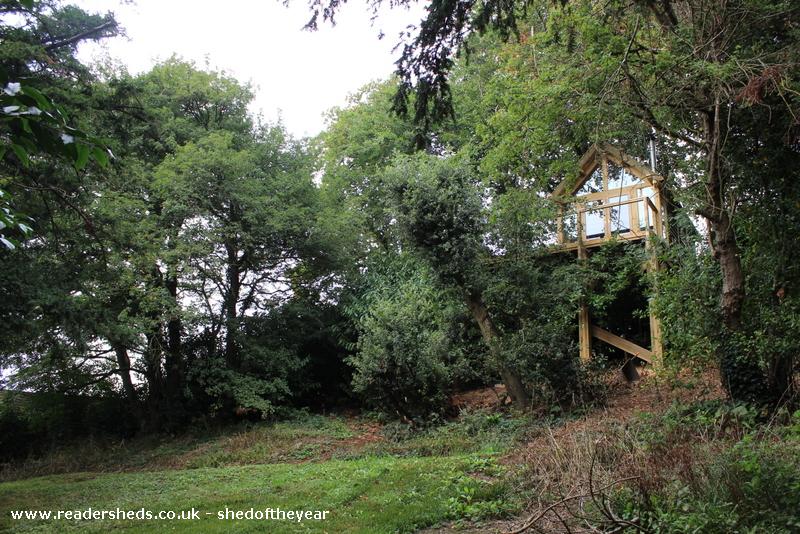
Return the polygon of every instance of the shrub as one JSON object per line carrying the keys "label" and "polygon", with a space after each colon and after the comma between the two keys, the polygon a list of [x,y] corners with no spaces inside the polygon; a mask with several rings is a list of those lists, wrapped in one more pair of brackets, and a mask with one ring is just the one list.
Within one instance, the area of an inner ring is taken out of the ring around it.
{"label": "shrub", "polygon": [[356,354],[349,360],[354,368],[353,387],[370,405],[413,422],[421,422],[445,411],[452,378],[450,364],[458,359],[458,351],[450,331],[451,318],[455,311],[446,304],[432,287],[413,280],[402,284],[393,294],[386,294],[374,300],[359,325],[361,333]]}
{"label": "shrub", "polygon": [[127,416],[124,400],[114,397],[69,396],[53,392],[8,392],[0,392],[0,463],[40,453],[51,446],[92,436],[111,436],[116,437],[133,435],[137,429],[136,421]]}

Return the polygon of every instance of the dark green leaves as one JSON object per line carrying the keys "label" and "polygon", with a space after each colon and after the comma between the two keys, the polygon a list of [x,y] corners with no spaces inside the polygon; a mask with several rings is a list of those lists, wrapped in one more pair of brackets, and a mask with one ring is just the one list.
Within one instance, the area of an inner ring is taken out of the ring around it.
{"label": "dark green leaves", "polygon": [[[99,166],[107,166],[109,162],[108,150],[100,140],[78,129],[69,126],[65,112],[40,91],[29,85],[27,80],[7,82],[0,93],[0,130],[6,134],[1,136],[0,159],[5,159],[10,150],[16,161],[9,163],[27,167],[31,166],[33,158],[49,158],[68,162],[78,171],[83,170],[92,158]],[[15,221],[24,217],[14,212],[12,198],[5,192],[0,200],[5,219],[0,219],[3,225],[0,229],[0,242],[6,248],[14,248],[16,242],[7,233],[15,228],[21,229]],[[20,236],[24,237],[28,232],[24,230]]]}
{"label": "dark green leaves", "polygon": [[67,160],[78,170],[84,169],[91,158],[101,166],[106,166],[109,161],[107,149],[102,141],[79,129],[70,126],[66,113],[39,90],[29,85],[27,80],[7,82],[0,96],[0,128],[8,132],[4,148],[10,148],[22,165],[29,165],[31,155],[37,154],[46,155]]}

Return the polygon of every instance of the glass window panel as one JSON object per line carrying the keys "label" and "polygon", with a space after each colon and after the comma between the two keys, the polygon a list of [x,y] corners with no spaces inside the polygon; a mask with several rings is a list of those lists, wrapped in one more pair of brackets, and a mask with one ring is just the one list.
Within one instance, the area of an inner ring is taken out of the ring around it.
{"label": "glass window panel", "polygon": [[[616,206],[610,208],[610,216],[612,232],[626,232],[630,231],[630,204],[626,204],[622,205]],[[620,202],[629,200],[627,195],[620,195],[613,198],[611,202]]]}
{"label": "glass window panel", "polygon": [[608,164],[608,186],[609,190],[635,185],[638,181],[638,179],[632,175],[629,171],[610,162]]}
{"label": "glass window panel", "polygon": [[588,179],[581,188],[577,191],[576,195],[583,195],[602,191],[603,177],[601,167],[598,166],[593,172]]}
{"label": "glass window panel", "polygon": [[602,208],[590,209],[596,206],[601,206],[601,202],[594,202],[587,205],[588,210],[585,213],[585,238],[589,239],[601,237],[605,236],[605,230],[604,211]]}

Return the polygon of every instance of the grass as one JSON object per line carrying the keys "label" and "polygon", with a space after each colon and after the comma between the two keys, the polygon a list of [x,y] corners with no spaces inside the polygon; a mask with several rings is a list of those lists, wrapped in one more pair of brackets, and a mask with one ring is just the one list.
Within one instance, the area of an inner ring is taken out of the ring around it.
{"label": "grass", "polygon": [[34,476],[81,471],[105,472],[112,471],[183,469],[300,461],[322,456],[325,451],[333,450],[354,436],[354,430],[342,418],[313,415],[302,415],[291,420],[274,423],[245,424],[212,430],[203,430],[176,437],[164,436],[151,436],[128,441],[95,441],[90,439],[57,448],[44,455],[0,467],[0,480],[10,480]]}
{"label": "grass", "polygon": [[460,418],[423,431],[410,432],[406,426],[399,423],[383,426],[368,420],[304,414],[291,420],[274,423],[247,424],[175,437],[146,437],[125,442],[102,442],[89,440],[58,447],[44,455],[0,466],[0,481],[79,471],[106,472],[202,468],[258,464],[315,462],[333,459],[355,459],[367,456],[395,456],[399,457],[442,456],[476,453],[493,454],[506,450],[520,434],[527,423],[524,419],[480,412],[462,414]]}
{"label": "grass", "polygon": [[88,521],[84,522],[12,520],[6,512],[0,520],[0,528],[18,532],[101,532],[112,530],[127,532],[231,532],[264,532],[266,522],[257,520],[222,520],[204,514],[228,508],[235,510],[278,508],[286,510],[331,510],[327,521],[274,521],[269,523],[269,532],[322,532],[375,533],[411,532],[420,527],[436,524],[449,516],[449,499],[458,497],[459,483],[474,463],[469,457],[425,458],[369,457],[355,460],[339,460],[303,465],[280,464],[154,472],[92,475],[76,474],[53,476],[0,484],[0,509],[79,510],[147,509],[154,511],[199,509],[203,517],[198,521]]}
{"label": "grass", "polygon": [[[258,423],[172,438],[134,440],[126,443],[85,443],[57,449],[50,454],[6,467],[0,489],[0,530],[16,532],[163,532],[251,532],[410,533],[429,526],[448,525],[440,532],[451,532],[470,523],[512,516],[527,508],[532,518],[567,495],[587,495],[602,487],[602,501],[617,517],[609,523],[597,501],[583,497],[565,502],[543,516],[536,526],[546,533],[570,532],[566,523],[581,527],[585,518],[599,527],[619,526],[617,519],[634,522],[651,532],[690,532],[709,533],[800,532],[800,412],[770,412],[713,399],[702,402],[670,397],[650,388],[636,387],[620,395],[608,410],[543,420],[488,412],[463,413],[459,419],[413,433],[407,426],[392,423],[381,426],[374,420],[303,415],[278,423]],[[41,521],[11,519],[9,510],[138,510],[144,507],[149,511],[198,509],[202,519],[186,521],[146,520]],[[226,508],[236,511],[272,509],[331,511],[326,521],[219,520],[215,513]]]}
{"label": "grass", "polygon": [[[496,457],[511,443],[521,421],[497,415],[474,414],[436,428],[406,436],[383,436],[374,422],[315,416],[274,424],[258,424],[212,435],[85,446],[81,457],[78,446],[64,448],[6,471],[8,481],[0,484],[0,530],[14,532],[198,532],[258,532],[403,533],[453,520],[475,520],[510,514],[519,508]],[[202,517],[198,520],[55,520],[11,519],[10,510],[122,510],[177,511],[198,509]],[[232,509],[330,510],[326,521],[217,520],[216,512]],[[29,478],[35,472],[60,473]]]}

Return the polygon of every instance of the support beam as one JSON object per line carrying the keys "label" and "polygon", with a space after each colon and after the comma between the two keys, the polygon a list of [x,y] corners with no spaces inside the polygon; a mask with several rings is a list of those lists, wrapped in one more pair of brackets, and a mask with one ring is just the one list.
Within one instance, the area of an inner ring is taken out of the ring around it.
{"label": "support beam", "polygon": [[[663,348],[661,322],[654,311],[653,296],[648,301],[651,342],[651,351],[653,354],[653,365],[658,368],[663,364]],[[654,291],[658,293],[657,279],[656,277],[660,267],[656,250],[653,241],[652,234],[647,240],[645,245],[649,256],[647,264],[647,268],[651,276],[653,277]],[[660,222],[661,218],[661,214],[657,212],[657,230],[661,236],[662,228]]]}
{"label": "support beam", "polygon": [[591,330],[591,335],[619,349],[648,363],[653,363],[653,353],[649,350],[638,345],[628,340],[611,333],[597,326],[592,325]]}
{"label": "support beam", "polygon": [[661,367],[663,360],[663,347],[661,327],[661,322],[654,312],[652,302],[649,306],[651,343],[652,363],[656,368]]}
{"label": "support beam", "polygon": [[590,331],[591,327],[588,307],[585,303],[581,303],[579,313],[579,336],[580,358],[583,363],[589,362],[591,358],[591,336]]}
{"label": "support beam", "polygon": [[[581,301],[579,312],[579,338],[580,358],[581,362],[586,363],[590,361],[591,357],[591,334],[590,330],[591,326],[589,316],[589,308],[585,301]],[[584,262],[588,257],[586,249],[582,244],[581,234],[579,234],[578,247],[578,262]],[[582,232],[582,225],[579,223],[579,231]]]}

